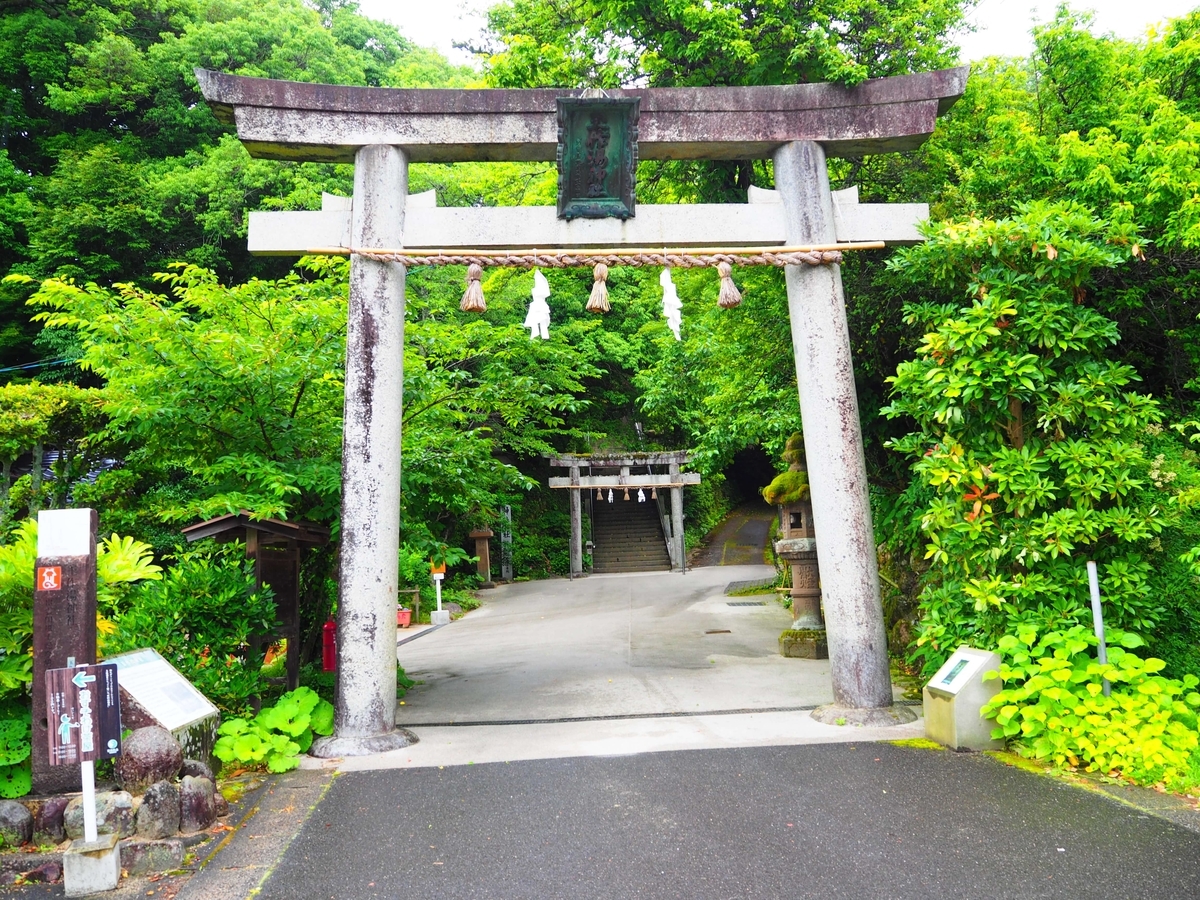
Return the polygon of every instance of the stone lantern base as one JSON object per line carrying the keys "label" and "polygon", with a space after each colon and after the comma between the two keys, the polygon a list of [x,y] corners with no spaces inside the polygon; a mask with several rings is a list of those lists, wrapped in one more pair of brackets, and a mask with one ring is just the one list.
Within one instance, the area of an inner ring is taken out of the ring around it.
{"label": "stone lantern base", "polygon": [[782,632],[779,638],[780,652],[782,656],[790,658],[823,659],[828,659],[828,648],[825,629],[790,629]]}
{"label": "stone lantern base", "polygon": [[775,542],[776,554],[790,566],[792,585],[791,589],[793,628],[780,635],[780,653],[786,657],[820,659],[828,659],[826,635],[821,609],[821,596],[815,538],[806,537],[785,539]]}

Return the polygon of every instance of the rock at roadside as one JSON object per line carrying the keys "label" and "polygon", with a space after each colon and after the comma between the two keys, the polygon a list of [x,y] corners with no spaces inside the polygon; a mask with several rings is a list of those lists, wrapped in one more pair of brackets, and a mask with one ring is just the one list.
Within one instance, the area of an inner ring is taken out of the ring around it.
{"label": "rock at roadside", "polygon": [[40,838],[49,843],[61,843],[66,837],[64,822],[64,814],[69,801],[67,797],[61,796],[53,796],[41,801],[34,812],[34,833],[36,838]]}
{"label": "rock at roadside", "polygon": [[17,801],[3,798],[0,802],[0,838],[5,846],[17,846],[27,843],[32,839],[34,822],[32,815],[26,807]]}
{"label": "rock at roadside", "polygon": [[133,793],[139,793],[156,782],[174,779],[179,773],[183,763],[183,751],[178,741],[164,728],[157,726],[146,726],[135,730],[123,743],[120,756],[116,758],[115,769],[117,777],[124,788]]}
{"label": "rock at roadside", "polygon": [[168,781],[160,781],[150,786],[146,791],[136,815],[136,833],[139,837],[154,840],[175,836],[179,831],[180,821],[180,791]]}
{"label": "rock at roadside", "polygon": [[130,876],[137,876],[168,871],[179,868],[183,864],[184,854],[183,842],[179,839],[163,840],[147,840],[134,839],[120,842],[120,865]]}
{"label": "rock at roadside", "polygon": [[[116,834],[120,837],[130,837],[134,832],[134,814],[132,797],[127,791],[115,791],[96,793],[97,834]],[[84,830],[84,817],[81,797],[75,797],[69,802],[64,815],[64,822],[67,835],[74,840],[82,839]]]}
{"label": "rock at roadside", "polygon": [[43,863],[35,869],[31,869],[27,872],[23,872],[19,875],[29,884],[55,884],[62,881],[62,865],[51,863]]}
{"label": "rock at roadside", "polygon": [[181,778],[185,776],[200,777],[207,778],[215,784],[214,774],[211,768],[205,763],[199,760],[191,759],[184,759],[180,773]]}
{"label": "rock at roadside", "polygon": [[22,877],[26,883],[42,883],[51,884],[59,882],[62,877],[62,869],[59,863],[51,861],[43,864],[29,871],[22,873]]}
{"label": "rock at roadside", "polygon": [[216,820],[214,783],[207,778],[184,776],[180,786],[180,832],[185,833],[193,833],[207,828]]}
{"label": "rock at roadside", "polygon": [[230,814],[230,806],[228,801],[218,789],[214,795],[214,810],[218,818],[222,818]]}

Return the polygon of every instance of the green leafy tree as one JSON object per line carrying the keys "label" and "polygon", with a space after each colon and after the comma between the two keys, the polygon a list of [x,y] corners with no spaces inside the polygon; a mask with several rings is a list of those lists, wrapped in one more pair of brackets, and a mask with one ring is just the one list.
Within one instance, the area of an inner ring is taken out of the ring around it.
{"label": "green leafy tree", "polygon": [[499,86],[622,87],[646,79],[656,85],[776,84],[827,81],[855,84],[867,78],[945,67],[954,63],[955,49],[947,40],[962,24],[965,4],[959,0],[904,0],[888,3],[866,0],[776,0],[751,4],[732,2],[631,2],[627,0],[507,0],[489,11],[489,29],[499,42],[487,60],[489,77]]}
{"label": "green leafy tree", "polygon": [[242,714],[266,686],[261,656],[250,653],[251,639],[271,632],[276,621],[276,608],[270,588],[257,589],[252,561],[245,559],[243,546],[233,543],[219,548],[177,548],[164,575],[140,583],[127,591],[113,620],[116,629],[103,640],[104,656],[150,647],[157,650],[208,698],[225,711]]}
{"label": "green leafy tree", "polygon": [[929,674],[962,642],[991,647],[1021,627],[1040,631],[1061,629],[1087,621],[1088,602],[1083,560],[1098,559],[1112,626],[1133,631],[1152,632],[1164,609],[1150,589],[1149,545],[1174,520],[1169,497],[1147,484],[1148,463],[1141,442],[1162,417],[1155,400],[1129,390],[1136,376],[1130,367],[1105,358],[1119,337],[1114,323],[1077,301],[1094,270],[1119,264],[1137,244],[1130,228],[1110,227],[1076,207],[1030,204],[1011,219],[950,222],[928,227],[926,244],[902,252],[892,266],[920,284],[949,285],[964,293],[968,303],[911,304],[908,320],[927,329],[916,359],[898,367],[887,415],[913,421],[917,428],[891,445],[910,458],[916,479],[911,494],[931,565],[921,597],[922,616],[915,654]]}

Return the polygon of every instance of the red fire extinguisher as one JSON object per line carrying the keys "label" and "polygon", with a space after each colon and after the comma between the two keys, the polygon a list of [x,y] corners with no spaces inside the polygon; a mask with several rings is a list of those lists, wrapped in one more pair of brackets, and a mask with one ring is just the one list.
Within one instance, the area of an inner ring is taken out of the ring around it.
{"label": "red fire extinguisher", "polygon": [[323,671],[328,672],[337,671],[337,627],[335,619],[331,618],[323,625]]}

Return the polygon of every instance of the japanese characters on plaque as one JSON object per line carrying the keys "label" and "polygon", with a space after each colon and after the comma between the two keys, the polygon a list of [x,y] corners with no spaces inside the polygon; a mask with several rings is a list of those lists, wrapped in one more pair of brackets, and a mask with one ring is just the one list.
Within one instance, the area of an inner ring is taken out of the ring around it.
{"label": "japanese characters on plaque", "polygon": [[120,754],[121,726],[117,665],[101,664],[47,670],[45,674],[49,741],[49,761],[51,765],[76,765],[82,762],[115,757]]}
{"label": "japanese characters on plaque", "polygon": [[600,99],[559,98],[557,102],[558,124],[557,162],[559,175],[557,212],[562,219],[614,217],[626,220],[635,216],[635,201],[638,125],[640,110],[640,98]]}

